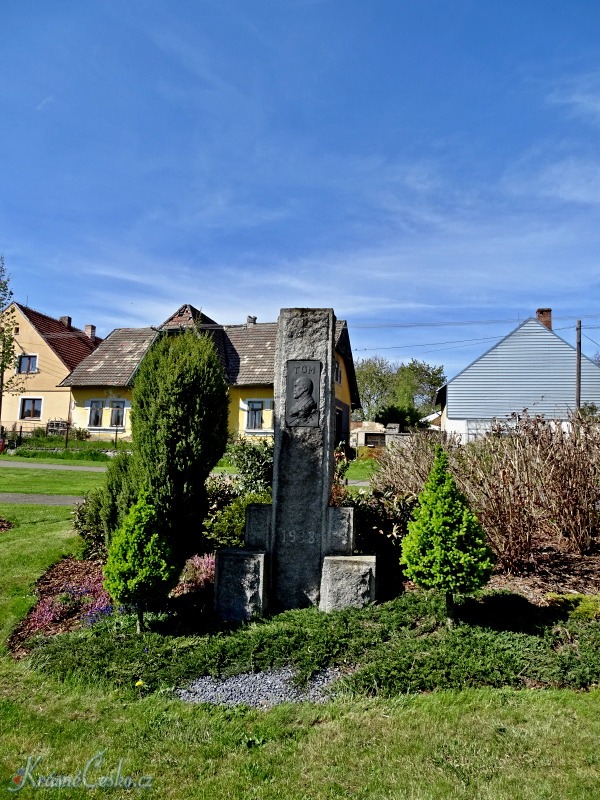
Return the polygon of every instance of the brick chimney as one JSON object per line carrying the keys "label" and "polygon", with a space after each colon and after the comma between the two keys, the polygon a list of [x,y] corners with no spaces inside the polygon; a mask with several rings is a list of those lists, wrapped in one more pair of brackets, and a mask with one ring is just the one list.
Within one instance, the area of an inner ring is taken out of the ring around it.
{"label": "brick chimney", "polygon": [[70,327],[72,322],[72,318],[69,316],[62,316],[59,318],[59,322],[60,322],[67,327]]}
{"label": "brick chimney", "polygon": [[538,321],[550,330],[552,330],[552,308],[538,308],[536,311],[536,316]]}
{"label": "brick chimney", "polygon": [[85,335],[92,340],[94,340],[96,335],[96,327],[95,325],[87,324],[89,325],[85,325],[84,332],[85,330]]}

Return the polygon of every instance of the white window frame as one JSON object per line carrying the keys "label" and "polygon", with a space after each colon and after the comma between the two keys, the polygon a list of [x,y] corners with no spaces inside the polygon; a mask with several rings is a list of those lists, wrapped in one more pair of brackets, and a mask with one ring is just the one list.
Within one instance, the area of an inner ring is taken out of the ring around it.
{"label": "white window frame", "polygon": [[[95,430],[101,429],[103,427],[102,423],[103,421],[104,403],[104,399],[90,399],[86,404],[88,411],[88,416],[87,425],[88,429]],[[92,411],[98,410],[94,404],[100,404],[99,410],[100,410],[100,425],[91,425],[92,417]]]}
{"label": "white window frame", "polygon": [[[111,428],[124,429],[125,427],[125,415],[126,403],[125,399],[117,398],[109,401],[108,407],[110,411],[110,417],[109,424]],[[113,424],[113,416],[118,409],[122,410],[121,411],[121,422],[118,424]]]}
{"label": "white window frame", "polygon": [[[43,398],[34,396],[31,397],[27,396],[22,396],[19,401],[19,421],[26,421],[30,420],[35,421],[40,421],[43,417]],[[39,402],[40,406],[40,416],[23,416],[24,404],[27,402],[33,402],[31,403]]]}
{"label": "white window frame", "polygon": [[[271,398],[247,398],[240,402],[240,407],[245,411],[244,428],[244,432],[252,435],[273,434],[273,427],[267,428],[263,426],[264,424],[263,412],[269,410],[273,412],[274,408],[274,400]],[[249,425],[251,413],[258,413],[261,415],[261,428],[251,428]],[[250,403],[261,403],[261,409],[251,409]]]}

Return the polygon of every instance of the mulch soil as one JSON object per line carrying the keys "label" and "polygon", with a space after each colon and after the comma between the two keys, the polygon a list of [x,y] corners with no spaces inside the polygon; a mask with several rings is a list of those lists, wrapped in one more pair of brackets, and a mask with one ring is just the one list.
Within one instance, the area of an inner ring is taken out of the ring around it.
{"label": "mulch soil", "polygon": [[[72,557],[65,557],[47,570],[37,581],[34,588],[34,592],[38,598],[38,603],[47,598],[57,597],[64,593],[68,587],[74,587],[81,586],[91,578],[102,577],[102,562],[89,560],[78,560]],[[25,644],[33,635],[38,634],[50,636],[76,629],[82,626],[82,613],[75,613],[49,623],[41,630],[34,624],[33,617],[34,607],[15,629],[8,640],[9,650],[14,657],[22,657],[27,655],[29,651]]]}
{"label": "mulch soil", "polygon": [[0,518],[0,532],[11,529],[13,525],[10,521]]}

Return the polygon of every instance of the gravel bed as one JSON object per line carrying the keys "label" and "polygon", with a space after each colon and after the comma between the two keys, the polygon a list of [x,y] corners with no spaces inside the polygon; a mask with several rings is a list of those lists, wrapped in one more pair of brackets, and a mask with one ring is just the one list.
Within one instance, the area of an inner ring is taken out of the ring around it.
{"label": "gravel bed", "polygon": [[306,687],[298,687],[293,684],[295,672],[291,667],[255,673],[243,673],[227,678],[202,677],[192,682],[187,689],[176,690],[180,699],[186,702],[220,704],[231,706],[243,704],[259,708],[267,708],[284,702],[293,703],[306,701],[315,702],[326,702],[331,694],[330,685],[341,676],[341,670],[333,668],[327,668],[315,674],[309,681]]}

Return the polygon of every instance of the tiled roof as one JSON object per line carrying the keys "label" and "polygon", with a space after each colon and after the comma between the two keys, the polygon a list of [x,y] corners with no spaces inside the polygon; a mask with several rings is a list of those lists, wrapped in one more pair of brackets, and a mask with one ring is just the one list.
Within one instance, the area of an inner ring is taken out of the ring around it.
{"label": "tiled roof", "polygon": [[[278,323],[257,323],[235,326],[224,326],[226,361],[225,369],[229,383],[236,385],[269,384],[274,383],[274,370],[276,342]],[[336,320],[336,349],[343,356],[347,369],[353,408],[360,408],[360,403],[347,326],[345,320]]]}
{"label": "tiled roof", "polygon": [[234,326],[224,326],[226,361],[225,365],[228,382],[232,384],[244,385],[249,384],[272,384],[274,380],[274,364],[278,323],[253,323],[253,324]]}
{"label": "tiled roof", "polygon": [[[229,383],[233,385],[246,385],[273,384],[277,328],[277,322],[221,326],[204,315],[192,306],[184,305],[157,330],[153,328],[124,328],[113,331],[96,350],[62,382],[62,386],[90,386],[94,385],[127,386],[131,384],[140,362],[160,330],[173,331],[194,326],[209,335],[212,339]],[[347,367],[353,408],[360,407],[349,337],[345,321],[339,319],[336,324],[336,349],[344,358]]]}
{"label": "tiled roof", "polygon": [[122,328],[116,329],[97,347],[95,351],[77,366],[69,376],[62,381],[61,386],[130,386],[142,359],[159,333],[155,328]]}
{"label": "tiled roof", "polygon": [[163,330],[178,330],[184,328],[194,327],[204,325],[217,325],[217,323],[206,315],[200,310],[189,304],[184,304],[159,327]]}
{"label": "tiled roof", "polygon": [[69,370],[75,369],[79,363],[92,353],[102,340],[98,337],[89,338],[84,331],[28,307],[19,303],[14,303],[15,307],[24,315]]}

